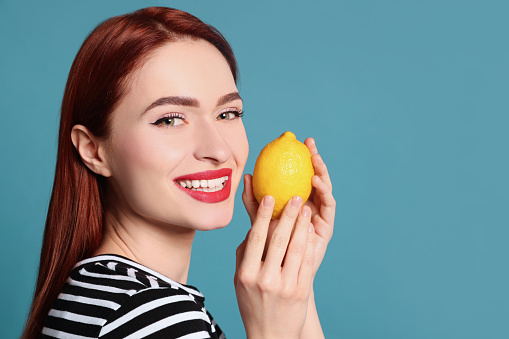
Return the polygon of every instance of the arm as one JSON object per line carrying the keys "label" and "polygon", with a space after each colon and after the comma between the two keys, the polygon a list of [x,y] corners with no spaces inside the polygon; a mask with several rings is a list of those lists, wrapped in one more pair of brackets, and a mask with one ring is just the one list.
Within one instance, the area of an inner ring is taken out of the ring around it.
{"label": "arm", "polygon": [[306,320],[302,331],[299,339],[318,339],[325,338],[323,333],[318,315],[314,298],[314,293],[315,292],[311,291],[308,302],[308,307],[307,311]]}

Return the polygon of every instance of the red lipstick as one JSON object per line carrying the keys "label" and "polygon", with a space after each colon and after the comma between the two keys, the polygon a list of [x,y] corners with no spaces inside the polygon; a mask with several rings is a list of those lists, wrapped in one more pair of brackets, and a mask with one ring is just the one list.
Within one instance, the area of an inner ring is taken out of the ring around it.
{"label": "red lipstick", "polygon": [[[229,197],[231,190],[231,182],[232,168],[224,168],[217,170],[210,170],[181,176],[174,179],[174,182],[178,188],[189,195],[196,200],[208,203],[214,203],[224,201]],[[213,189],[219,189],[211,192],[204,191],[210,188],[194,187],[197,181],[203,182],[204,181],[212,181],[212,185],[218,185]],[[194,183],[193,188],[189,187],[189,183]],[[223,183],[223,177],[228,177]],[[187,182],[186,188],[182,186]],[[217,186],[222,185],[222,188]]]}

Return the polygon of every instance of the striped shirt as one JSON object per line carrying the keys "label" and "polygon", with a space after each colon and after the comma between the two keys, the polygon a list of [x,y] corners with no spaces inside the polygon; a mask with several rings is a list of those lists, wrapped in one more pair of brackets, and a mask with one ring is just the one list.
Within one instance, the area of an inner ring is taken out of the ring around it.
{"label": "striped shirt", "polygon": [[204,306],[204,296],[194,287],[178,283],[142,265],[121,256],[113,255],[100,255],[81,261],[75,266],[46,319],[42,333],[44,338],[62,338],[77,339],[100,338],[179,338],[183,339],[224,338],[223,333]]}

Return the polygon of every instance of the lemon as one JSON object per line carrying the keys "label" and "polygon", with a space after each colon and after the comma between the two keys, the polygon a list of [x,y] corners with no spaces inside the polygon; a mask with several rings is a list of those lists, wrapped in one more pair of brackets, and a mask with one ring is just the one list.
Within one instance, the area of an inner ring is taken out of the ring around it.
{"label": "lemon", "polygon": [[275,203],[272,219],[278,219],[288,201],[294,196],[298,195],[303,198],[304,202],[308,199],[312,189],[312,185],[311,180],[314,174],[314,170],[311,160],[311,154],[306,145],[296,139],[296,136],[291,132],[287,131],[264,147],[260,153],[256,161],[253,173],[253,190],[255,197],[259,203],[265,195],[270,195],[274,197]]}

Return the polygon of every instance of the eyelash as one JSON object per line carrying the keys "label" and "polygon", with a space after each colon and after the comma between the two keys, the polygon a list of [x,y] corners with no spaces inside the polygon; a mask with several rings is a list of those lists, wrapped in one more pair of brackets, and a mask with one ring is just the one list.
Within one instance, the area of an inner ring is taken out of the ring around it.
{"label": "eyelash", "polygon": [[184,121],[185,122],[186,121],[183,115],[179,113],[171,113],[169,114],[164,116],[160,118],[152,124],[157,126],[158,127],[173,127],[175,128],[180,126],[180,124],[176,126],[165,126],[161,123],[165,120],[172,119],[179,119]]}
{"label": "eyelash", "polygon": [[[216,120],[225,120],[229,121],[239,118],[243,117],[245,113],[243,110],[232,109],[220,112],[216,118]],[[178,113],[171,113],[160,118],[153,123],[152,124],[157,126],[158,127],[171,127],[175,128],[180,126],[181,124],[174,126],[175,125],[165,126],[161,123],[165,120],[172,119],[180,119],[184,121],[185,123],[185,118],[182,114]],[[219,117],[223,114],[229,114],[227,113],[232,113],[236,116],[235,117],[231,119],[219,119]]]}
{"label": "eyelash", "polygon": [[[216,118],[216,120],[235,120],[235,119],[243,117],[245,113],[243,110],[231,109],[230,109],[220,112]],[[218,119],[220,115],[227,114],[229,113],[232,113],[236,116],[232,119]]]}

